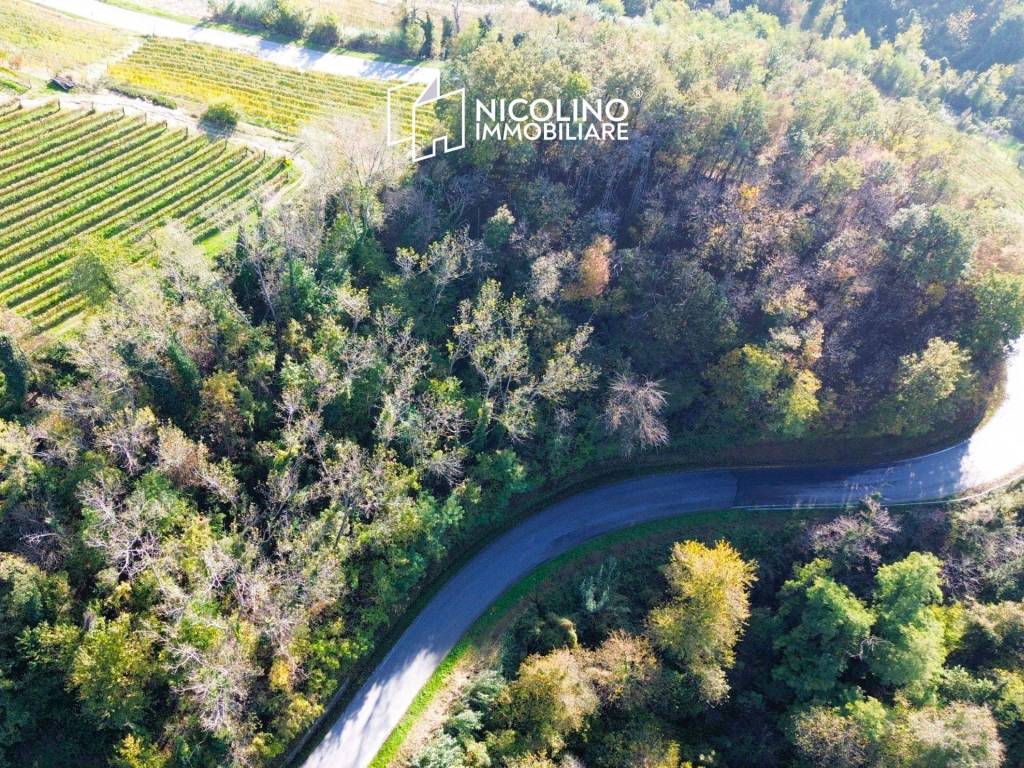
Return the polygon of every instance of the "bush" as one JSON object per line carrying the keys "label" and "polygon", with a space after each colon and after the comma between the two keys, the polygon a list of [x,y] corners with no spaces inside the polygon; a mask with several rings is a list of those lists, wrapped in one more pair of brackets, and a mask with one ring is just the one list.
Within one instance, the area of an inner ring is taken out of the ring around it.
{"label": "bush", "polygon": [[632,17],[639,17],[643,16],[647,13],[649,6],[648,0],[623,0],[623,6],[626,15]]}
{"label": "bush", "polygon": [[256,30],[267,31],[273,20],[276,10],[276,3],[272,0],[264,0],[257,2],[235,2],[235,0],[229,0],[212,4],[212,18],[218,22],[234,24]]}
{"label": "bush", "polygon": [[339,45],[341,38],[340,32],[336,21],[333,15],[328,14],[319,17],[311,27],[307,36],[307,41],[316,46],[326,48],[333,48]]}
{"label": "bush", "polygon": [[414,57],[419,55],[424,45],[426,37],[422,26],[414,20],[409,20],[404,29],[399,31],[397,45],[405,56]]}
{"label": "bush", "polygon": [[362,32],[346,41],[346,46],[349,50],[365,52],[388,52],[401,53],[396,46],[396,34],[379,30],[371,30]]}
{"label": "bush", "polygon": [[226,0],[213,4],[212,16],[215,21],[233,24],[264,32],[272,32],[293,39],[299,39],[305,35],[308,19],[308,12],[293,6],[284,0]]}
{"label": "bush", "polygon": [[306,33],[308,21],[308,12],[280,0],[275,3],[275,13],[271,25],[272,30],[278,34],[291,39],[298,39],[303,37]]}
{"label": "bush", "polygon": [[225,102],[219,102],[210,106],[202,117],[201,122],[208,127],[224,131],[231,131],[235,129],[240,119],[240,116],[237,110],[232,104]]}

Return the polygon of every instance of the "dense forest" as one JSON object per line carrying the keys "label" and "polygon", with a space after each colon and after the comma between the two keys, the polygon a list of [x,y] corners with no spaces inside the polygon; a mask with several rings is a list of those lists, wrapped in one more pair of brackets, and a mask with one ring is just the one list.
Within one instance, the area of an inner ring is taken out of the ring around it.
{"label": "dense forest", "polygon": [[866,34],[880,49],[880,59],[886,60],[877,70],[873,79],[885,90],[942,98],[955,113],[979,117],[1011,132],[1019,139],[1024,139],[1024,5],[1018,0],[990,0],[969,4],[954,2],[917,3],[900,0],[836,1],[825,0],[811,3],[769,2],[760,7],[778,13],[780,18],[832,36]]}
{"label": "dense forest", "polygon": [[[867,75],[886,94],[897,97],[914,96],[928,103],[941,102],[966,125],[987,127],[996,135],[1012,134],[1019,142],[1024,137],[1024,7],[1019,0],[986,0],[968,4],[956,0],[922,3],[911,0],[767,0],[758,3],[747,0],[698,0],[688,5],[723,15],[742,9],[759,9],[777,16],[783,22],[840,43],[845,66],[853,66]],[[531,6],[550,14],[570,14],[590,11],[609,16],[645,16],[653,6],[655,19],[667,4],[644,0],[531,0]]]}
{"label": "dense forest", "polygon": [[[340,122],[307,136],[316,172],[300,196],[260,216],[213,266],[179,233],[163,235],[157,268],[129,268],[134,255],[113,244],[82,240],[75,279],[103,307],[75,335],[42,348],[13,317],[5,317],[0,349],[0,766],[267,766],[303,733],[450,556],[509,519],[518,495],[582,473],[599,462],[651,449],[713,461],[726,446],[824,436],[914,439],[979,415],[1007,346],[1024,324],[1020,221],[992,194],[964,188],[949,170],[960,148],[951,130],[915,98],[893,99],[878,90],[861,64],[859,43],[785,25],[776,16],[748,9],[724,17],[666,2],[641,26],[547,16],[527,31],[474,22],[453,41],[448,74],[474,97],[613,96],[631,99],[631,138],[619,143],[480,143],[412,170],[358,126]],[[807,716],[868,729],[864,719],[944,718],[932,710],[900,710],[887,695],[906,685],[876,664],[861,710],[841,709],[839,694],[861,680],[835,672],[828,698]],[[798,632],[801,592],[813,580],[834,579],[857,616],[886,616],[889,587],[839,572],[834,554],[787,578],[790,632]],[[714,651],[706,679],[676,676],[680,697],[723,695],[729,643]],[[929,586],[919,617],[932,628],[939,586],[935,562],[922,555],[886,567],[919,570]],[[997,678],[980,676],[968,699],[1000,696]],[[776,587],[759,553],[757,591]],[[965,669],[999,667],[979,650]],[[912,694],[925,703],[934,689],[930,676]],[[744,595],[753,567],[736,563]],[[663,649],[679,665],[691,651]],[[987,724],[973,702],[963,716]]]}
{"label": "dense forest", "polygon": [[519,768],[661,768],[749,766],[805,766],[809,768],[919,768],[945,766],[992,768],[1024,762],[1024,574],[1021,557],[1021,497],[1019,492],[955,510],[921,509],[894,515],[870,497],[855,511],[828,521],[792,523],[772,531],[747,523],[705,532],[708,539],[634,545],[622,559],[607,557],[533,595],[498,643],[493,660],[468,679],[447,712],[443,727],[410,762],[416,768],[466,768],[492,765]]}

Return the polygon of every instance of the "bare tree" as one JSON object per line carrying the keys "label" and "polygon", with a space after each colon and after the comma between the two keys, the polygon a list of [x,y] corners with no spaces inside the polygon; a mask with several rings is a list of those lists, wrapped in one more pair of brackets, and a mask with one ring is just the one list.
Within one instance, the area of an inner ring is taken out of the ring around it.
{"label": "bare tree", "polygon": [[86,525],[83,539],[88,546],[99,551],[109,565],[121,575],[131,578],[150,567],[162,553],[158,533],[163,518],[168,513],[157,500],[147,500],[141,490],[124,497],[124,486],[111,472],[102,472],[95,478],[81,485],[79,497],[85,511]]}
{"label": "bare tree", "polygon": [[350,117],[336,116],[307,129],[302,135],[311,167],[306,192],[308,203],[319,215],[314,218],[321,221],[329,203],[335,204],[353,224],[361,225],[365,233],[382,222],[383,209],[380,203],[380,194],[387,188],[395,186],[409,165],[399,150],[388,146],[382,126]]}
{"label": "bare tree", "polygon": [[881,550],[901,529],[877,498],[867,497],[862,502],[856,514],[840,516],[833,520],[815,527],[810,534],[810,546],[815,556],[828,558],[833,564],[834,570],[841,575],[870,579],[882,560]]}
{"label": "bare tree", "polygon": [[669,441],[669,432],[661,417],[662,412],[667,403],[664,391],[658,382],[639,379],[628,373],[616,374],[610,386],[610,394],[605,410],[605,421],[609,430],[620,437],[624,455],[629,456],[637,449],[644,450],[664,445]]}
{"label": "bare tree", "polygon": [[431,243],[423,254],[417,254],[413,249],[399,248],[397,254],[397,263],[405,279],[410,279],[416,276],[425,276],[433,285],[431,297],[431,312],[433,312],[447,287],[462,278],[474,272],[485,271],[488,265],[485,259],[487,251],[483,244],[469,237],[467,228],[448,233],[440,240]]}
{"label": "bare tree", "polygon": [[156,441],[156,418],[148,407],[137,410],[125,409],[115,415],[111,421],[96,431],[96,444],[106,450],[120,463],[129,474],[134,475],[141,470],[146,453]]}

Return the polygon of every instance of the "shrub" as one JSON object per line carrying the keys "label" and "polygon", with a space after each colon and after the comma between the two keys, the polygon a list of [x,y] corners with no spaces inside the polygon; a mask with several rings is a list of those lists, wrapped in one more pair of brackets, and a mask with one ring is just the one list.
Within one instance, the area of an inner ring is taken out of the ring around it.
{"label": "shrub", "polygon": [[330,14],[318,17],[309,30],[307,37],[307,41],[316,46],[326,48],[333,48],[339,45],[341,38],[340,32],[335,18]]}
{"label": "shrub", "polygon": [[276,9],[276,3],[271,0],[264,0],[256,2],[235,2],[235,0],[229,0],[213,4],[212,16],[215,21],[233,24],[253,29],[266,31],[273,20]]}
{"label": "shrub", "polygon": [[293,6],[284,0],[222,0],[213,5],[212,16],[215,21],[233,24],[264,32],[272,32],[293,39],[299,39],[305,35],[308,19],[308,12]]}
{"label": "shrub", "polygon": [[403,54],[410,57],[414,57],[419,55],[424,45],[426,39],[424,30],[421,25],[412,19],[399,33],[397,44]]}
{"label": "shrub", "polygon": [[282,0],[278,0],[275,4],[275,13],[271,25],[272,30],[278,34],[291,39],[298,39],[303,37],[306,33],[308,21],[308,12]]}
{"label": "shrub", "polygon": [[208,127],[224,131],[231,131],[235,129],[240,119],[238,111],[232,104],[225,102],[218,102],[210,106],[203,115],[201,122]]}

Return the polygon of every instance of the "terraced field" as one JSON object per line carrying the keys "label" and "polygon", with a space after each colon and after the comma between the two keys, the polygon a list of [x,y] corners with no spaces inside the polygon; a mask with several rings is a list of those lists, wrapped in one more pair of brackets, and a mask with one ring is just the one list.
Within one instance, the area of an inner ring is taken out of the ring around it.
{"label": "terraced field", "polygon": [[288,176],[285,162],[233,145],[119,113],[63,109],[55,102],[37,106],[0,109],[0,303],[32,321],[40,331],[53,329],[81,312],[87,305],[66,279],[75,259],[74,237],[89,234],[135,242],[166,222],[177,220],[198,238],[212,233],[224,218],[249,206],[252,192],[283,183]]}
{"label": "terraced field", "polygon": [[204,104],[225,101],[234,104],[248,121],[286,133],[295,133],[300,126],[322,115],[333,113],[364,115],[376,120],[383,120],[387,91],[392,82],[304,72],[276,65],[248,55],[206,45],[176,40],[151,38],[126,59],[111,66],[107,73],[114,79],[148,90]]}

